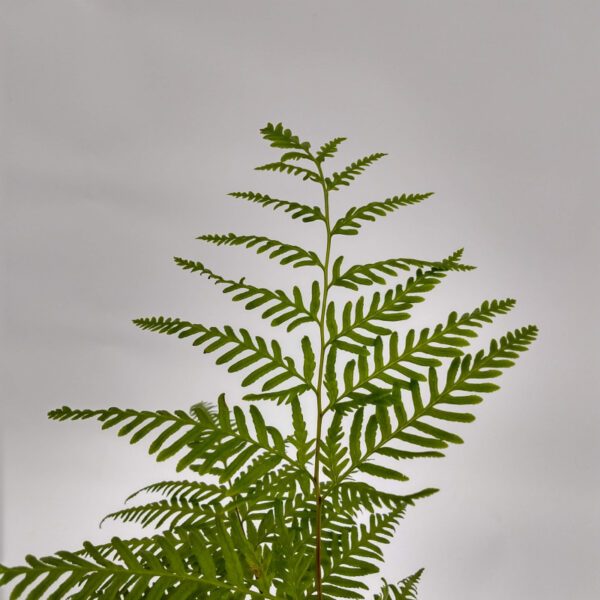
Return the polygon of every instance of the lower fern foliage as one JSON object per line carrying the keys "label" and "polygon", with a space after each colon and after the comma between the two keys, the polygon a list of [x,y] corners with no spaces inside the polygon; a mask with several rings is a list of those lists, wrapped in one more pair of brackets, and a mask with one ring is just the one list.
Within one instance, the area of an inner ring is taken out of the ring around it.
{"label": "lower fern foliage", "polygon": [[[256,192],[234,192],[231,197],[286,214],[302,226],[319,227],[323,233],[324,254],[254,234],[202,234],[198,239],[222,246],[238,246],[262,254],[284,266],[313,268],[315,279],[306,291],[295,285],[290,291],[262,288],[217,274],[199,261],[177,257],[174,261],[185,270],[211,279],[233,300],[296,337],[302,364],[283,354],[282,343],[227,326],[193,323],[184,319],[161,316],[135,319],[141,329],[186,338],[230,371],[243,373],[244,403],[229,405],[223,394],[213,403],[197,403],[188,411],[144,411],[116,408],[77,410],[65,407],[50,411],[49,418],[60,421],[92,419],[133,443],[145,442],[157,461],[174,460],[175,471],[186,471],[186,478],[152,484],[129,497],[141,502],[110,514],[106,518],[159,528],[160,534],[125,540],[116,537],[102,546],[84,542],[80,549],[39,558],[27,555],[24,566],[0,567],[0,585],[12,584],[11,599],[138,600],[238,599],[317,600],[353,599],[414,600],[422,569],[394,584],[384,579],[378,590],[370,590],[364,577],[379,573],[384,545],[389,543],[410,505],[438,491],[432,488],[399,492],[409,479],[409,459],[442,457],[449,444],[463,443],[452,425],[474,421],[471,408],[499,386],[494,382],[536,338],[536,326],[522,327],[478,350],[467,352],[482,326],[515,307],[513,298],[487,301],[461,315],[453,311],[444,322],[422,330],[396,328],[449,274],[469,271],[475,267],[461,263],[462,249],[436,260],[393,258],[343,268],[343,257],[332,255],[335,236],[360,234],[363,225],[429,198],[430,194],[405,194],[351,208],[336,220],[331,216],[331,195],[350,183],[385,154],[371,154],[326,177],[322,164],[335,155],[345,138],[337,137],[316,150],[280,125],[269,124],[260,131],[272,147],[284,150],[279,160],[257,168],[301,177],[305,185],[316,184],[322,197],[321,206],[281,200]],[[270,400],[289,410],[289,427],[281,429],[266,422],[260,407]],[[341,305],[332,299],[332,288],[343,288],[351,295],[365,287],[382,286],[406,272],[406,281],[350,298]],[[309,432],[305,417],[311,413],[317,428]]]}

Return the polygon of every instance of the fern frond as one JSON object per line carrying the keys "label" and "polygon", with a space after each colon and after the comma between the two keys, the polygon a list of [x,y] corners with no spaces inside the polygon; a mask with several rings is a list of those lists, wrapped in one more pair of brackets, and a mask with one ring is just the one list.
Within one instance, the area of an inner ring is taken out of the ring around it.
{"label": "fern frond", "polygon": [[254,203],[256,203],[264,207],[270,207],[274,210],[283,208],[284,212],[289,213],[293,220],[299,218],[304,222],[313,222],[318,220],[325,221],[325,217],[318,206],[309,206],[298,202],[294,202],[277,199],[266,195],[250,191],[248,192],[235,192],[229,193],[230,196],[238,198],[244,198]]}
{"label": "fern frond", "polygon": [[[389,406],[379,404],[366,426],[364,436],[366,449],[353,452],[351,463],[332,483],[332,487],[336,486],[354,472],[362,469],[367,460],[376,455],[393,458],[403,458],[403,450],[390,446],[390,442],[397,441],[428,450],[444,449],[450,443],[462,443],[462,438],[423,419],[434,419],[438,421],[467,423],[476,419],[473,415],[455,407],[482,402],[481,394],[498,390],[499,386],[484,380],[500,376],[503,369],[514,365],[514,359],[518,357],[520,352],[526,351],[537,335],[537,327],[532,325],[508,333],[499,340],[492,340],[489,351],[480,350],[475,356],[456,357],[452,362],[447,373],[446,383],[442,391],[438,391],[437,372],[432,366],[427,379],[429,387],[429,401],[424,401],[418,381],[412,380],[409,385],[412,407],[410,412],[402,401],[398,387],[393,392],[393,405]],[[396,425],[392,424],[389,409],[393,409]],[[446,404],[455,409],[439,408]],[[353,420],[360,418],[356,412]],[[362,421],[359,426],[362,431]]]}
{"label": "fern frond", "polygon": [[[328,340],[327,344],[335,344],[347,351],[359,354],[364,354],[367,346],[373,346],[377,337],[390,335],[394,332],[383,323],[396,322],[408,319],[410,315],[409,311],[417,303],[424,301],[423,294],[433,289],[445,277],[445,273],[435,270],[423,272],[418,270],[414,277],[409,278],[404,286],[400,284],[382,294],[378,292],[374,293],[367,307],[365,309],[365,299],[362,295],[355,303],[347,302],[344,307],[341,326]],[[347,337],[350,343],[341,344],[339,341]]]}
{"label": "fern frond", "polygon": [[323,465],[323,472],[330,480],[336,482],[346,466],[350,463],[347,446],[344,442],[344,435],[342,425],[342,413],[336,412],[328,428],[324,442],[321,447],[321,461]]}
{"label": "fern frond", "polygon": [[316,162],[320,164],[323,163],[326,158],[330,158],[334,156],[337,152],[339,145],[343,142],[348,138],[342,137],[338,137],[322,145],[319,149],[315,157]]}
{"label": "fern frond", "polygon": [[184,500],[190,502],[201,502],[217,495],[226,493],[228,489],[220,485],[212,484],[202,481],[176,480],[171,480],[150,484],[129,495],[126,499],[126,503],[141,494],[160,494],[167,499],[172,500]]}
{"label": "fern frond", "polygon": [[293,289],[293,300],[283,291],[257,287],[245,282],[245,277],[237,281],[227,279],[206,268],[201,262],[175,257],[174,262],[185,270],[202,274],[213,280],[218,284],[224,285],[223,293],[233,293],[232,301],[245,301],[245,309],[250,310],[263,307],[267,309],[260,315],[265,319],[270,319],[272,327],[287,323],[287,331],[291,331],[302,324],[309,322],[318,323],[318,311],[321,293],[318,281],[313,282],[310,302],[305,306],[301,290],[295,285]]}
{"label": "fern frond", "polygon": [[296,450],[298,463],[305,465],[311,458],[313,453],[312,451],[315,441],[314,439],[309,439],[306,422],[305,422],[298,396],[294,396],[291,401],[292,414],[293,434],[288,439],[289,443],[294,446]]}
{"label": "fern frond", "polygon": [[110,513],[102,519],[101,524],[108,519],[137,523],[143,527],[153,526],[157,528],[165,526],[171,529],[179,527],[199,529],[202,523],[212,520],[219,507],[219,501],[225,494],[217,495],[210,500],[201,502],[182,499],[163,500],[126,508]]}
{"label": "fern frond", "polygon": [[215,528],[215,519],[221,514],[238,511],[244,519],[255,519],[269,509],[277,499],[288,496],[297,489],[298,469],[294,464],[272,469],[280,463],[280,457],[262,455],[254,461],[228,485],[218,485],[201,482],[178,481],[162,482],[148,486],[130,496],[131,498],[142,492],[160,492],[169,496],[167,500],[156,501],[119,510],[109,514],[102,521],[110,519],[137,523],[144,527],[152,525],[156,527],[165,526],[174,531],[194,529],[200,529],[210,536],[210,529]]}
{"label": "fern frond", "polygon": [[417,572],[405,578],[397,585],[387,583],[387,581],[383,578],[383,586],[381,592],[374,595],[374,600],[417,600],[417,586],[424,571],[424,569],[419,569]]}
{"label": "fern frond", "polygon": [[[256,434],[251,435],[244,412],[238,407],[233,407],[234,419],[222,395],[219,399],[218,419],[200,422],[183,411],[160,411],[156,412],[114,408],[94,410],[64,407],[48,412],[49,418],[62,421],[73,420],[96,419],[102,423],[102,428],[107,429],[120,425],[118,436],[129,436],[132,444],[148,438],[152,434],[154,438],[149,447],[149,454],[157,454],[156,461],[163,461],[185,451],[176,467],[178,471],[188,467],[198,472],[219,475],[221,483],[241,471],[248,462],[258,454],[262,453],[265,459],[289,462],[307,474],[306,469],[294,461],[286,452],[284,439],[276,428],[265,426],[257,408],[252,406],[250,410]],[[222,468],[214,466],[222,460],[226,466]],[[205,488],[207,492],[217,494],[217,489]]]}
{"label": "fern frond", "polygon": [[349,209],[344,217],[337,220],[331,231],[331,235],[357,235],[361,225],[360,221],[367,221],[371,222],[375,221],[377,216],[385,216],[403,206],[415,204],[431,196],[432,193],[414,194],[397,196],[381,201],[372,202],[367,204]]}
{"label": "fern frond", "polygon": [[[346,510],[350,510],[357,514],[364,510],[374,513],[383,510],[391,510],[401,505],[413,505],[417,500],[431,496],[440,490],[433,488],[427,488],[413,494],[403,495],[382,491],[363,481],[350,481],[346,480],[335,486],[331,487],[331,493],[329,493],[329,486],[325,486],[326,497],[330,497],[331,503],[335,506],[343,506]],[[424,456],[444,456],[440,453],[424,453],[413,453]]]}
{"label": "fern frond", "polygon": [[[0,585],[19,579],[10,596],[14,600],[24,597],[32,600],[39,598],[52,587],[56,586],[47,598],[53,600],[69,597],[81,599],[93,597],[100,589],[104,598],[115,598],[122,596],[139,599],[150,586],[153,590],[146,598],[156,600],[176,591],[171,597],[183,600],[191,600],[212,589],[223,589],[231,593],[276,599],[262,590],[253,590],[246,584],[241,566],[236,573],[231,569],[224,573],[218,572],[212,554],[206,551],[206,542],[198,532],[190,532],[183,548],[175,546],[167,536],[156,536],[157,544],[154,553],[132,550],[121,538],[115,537],[110,541],[115,558],[109,559],[88,541],[83,544],[88,558],[83,558],[80,553],[62,551],[55,555],[38,558],[28,555],[26,559],[27,565],[11,568],[0,566]],[[190,567],[189,555],[194,555],[198,568],[194,571]],[[212,546],[211,550],[214,554],[218,550]],[[222,556],[228,553],[223,550]]]}
{"label": "fern frond", "polygon": [[371,514],[368,525],[363,524],[352,528],[346,536],[341,536],[338,540],[338,544],[333,546],[333,553],[331,557],[331,563],[323,578],[323,591],[337,597],[365,598],[362,594],[355,591],[359,589],[368,590],[368,586],[356,579],[358,578],[377,573],[380,569],[376,562],[383,561],[383,553],[381,546],[390,542],[399,521],[404,515],[406,508],[405,504],[400,504],[386,514]]}
{"label": "fern frond", "polygon": [[228,492],[232,502],[224,508],[228,510],[234,509],[239,511],[243,521],[247,522],[266,519],[266,514],[283,500],[289,501],[296,496],[298,486],[303,486],[311,481],[306,478],[298,479],[296,466],[282,463],[277,469],[270,470],[260,477],[241,494],[236,494],[236,486],[232,485]]}
{"label": "fern frond", "polygon": [[281,172],[301,177],[304,181],[308,180],[319,183],[321,180],[319,174],[307,168],[292,164],[280,161],[276,161],[255,167],[255,170],[277,172]]}
{"label": "fern frond", "polygon": [[262,391],[270,390],[291,378],[299,378],[304,384],[308,384],[297,370],[292,358],[283,356],[279,343],[274,340],[268,345],[264,338],[257,336],[253,337],[246,329],[240,329],[238,335],[230,326],[224,326],[222,331],[215,327],[207,327],[178,319],[158,317],[133,319],[133,323],[141,329],[171,335],[177,333],[179,338],[194,337],[193,346],[204,346],[204,354],[224,350],[216,360],[216,364],[225,364],[233,362],[228,368],[229,373],[244,370],[251,371],[242,381],[241,386],[248,386],[261,379],[269,377],[262,385]]}
{"label": "fern frond", "polygon": [[274,259],[279,259],[280,264],[285,265],[290,264],[295,268],[306,266],[315,266],[323,269],[323,266],[318,256],[312,251],[308,251],[298,246],[271,239],[263,236],[249,235],[237,235],[233,233],[227,234],[207,234],[199,236],[195,238],[218,245],[243,246],[247,248],[254,248],[258,254],[269,252],[268,257]]}
{"label": "fern frond", "polygon": [[[164,410],[156,411],[142,411],[112,407],[107,409],[73,409],[64,405],[63,407],[49,411],[48,415],[50,419],[59,421],[96,419],[102,423],[102,429],[106,429],[121,425],[118,433],[119,437],[130,436],[130,443],[134,444],[153,435],[153,439],[149,447],[149,454],[157,454],[157,461],[163,461],[185,448],[192,442],[205,440],[208,432],[217,425],[208,421],[200,422],[184,411],[178,410],[172,413]],[[178,470],[184,467],[180,464]]]}
{"label": "fern frond", "polygon": [[307,384],[300,384],[288,388],[278,389],[274,391],[262,392],[245,394],[242,399],[249,401],[260,401],[262,400],[273,401],[277,403],[277,405],[286,404],[290,403],[294,398],[301,395],[305,392],[310,390],[311,386]]}
{"label": "fern frond", "polygon": [[387,155],[386,153],[375,153],[357,160],[340,172],[334,172],[331,177],[325,178],[327,189],[331,191],[338,190],[340,186],[347,186],[368,167],[381,158]]}
{"label": "fern frond", "polygon": [[371,263],[352,266],[341,274],[341,267],[344,257],[339,257],[333,264],[330,286],[344,287],[356,291],[359,285],[386,284],[386,277],[396,277],[400,270],[409,271],[411,267],[426,268],[438,271],[469,271],[477,268],[470,265],[464,265],[459,262],[464,249],[460,249],[441,261],[428,261],[404,258],[388,259]]}
{"label": "fern frond", "polygon": [[[417,338],[414,330],[410,330],[405,337],[403,351],[399,350],[397,333],[393,332],[388,341],[388,358],[385,360],[382,338],[378,336],[373,343],[375,364],[370,369],[365,356],[359,356],[357,361],[347,362],[344,372],[345,390],[335,403],[335,409],[343,411],[356,407],[378,395],[384,399],[386,393],[374,382],[380,382],[387,385],[398,385],[405,389],[410,389],[410,381],[426,381],[426,376],[402,363],[408,362],[419,367],[438,367],[442,364],[438,357],[455,357],[464,354],[462,348],[469,345],[469,340],[477,336],[476,329],[481,327],[482,323],[491,322],[495,316],[507,313],[516,304],[515,300],[510,298],[503,300],[485,301],[481,306],[459,318],[456,312],[451,313],[446,322],[438,324],[431,333],[429,328],[422,329]],[[346,396],[350,401],[340,402]]]}

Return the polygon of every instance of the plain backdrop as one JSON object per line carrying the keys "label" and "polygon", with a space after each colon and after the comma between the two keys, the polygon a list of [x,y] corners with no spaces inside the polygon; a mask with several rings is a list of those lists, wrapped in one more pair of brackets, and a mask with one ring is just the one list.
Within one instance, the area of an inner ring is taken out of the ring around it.
{"label": "plain backdrop", "polygon": [[[424,566],[421,600],[590,600],[600,595],[598,332],[598,209],[600,141],[600,5],[597,0],[293,1],[14,0],[2,2],[2,362],[1,563],[20,564],[27,553],[40,555],[141,532],[136,526],[97,522],[140,486],[174,476],[171,463],[156,464],[141,445],[132,446],[91,422],[57,423],[46,419],[47,410],[66,404],[75,407],[184,408],[225,390],[232,403],[239,399],[239,381],[186,342],[140,331],[129,322],[137,316],[168,315],[216,325],[230,323],[270,337],[281,333],[230,302],[209,282],[174,266],[173,255],[201,260],[222,275],[287,289],[308,276],[237,248],[214,248],[193,238],[207,232],[259,233],[322,250],[319,226],[293,223],[287,216],[228,196],[226,192],[250,190],[311,203],[318,202],[318,189],[295,178],[253,171],[254,166],[278,158],[257,133],[268,121],[283,122],[314,146],[339,135],[349,137],[329,168],[337,169],[365,154],[382,151],[390,154],[334,199],[336,216],[355,204],[413,192],[436,192],[427,202],[400,211],[364,228],[362,236],[334,248],[363,263],[399,255],[438,260],[461,246],[476,272],[452,275],[415,313],[413,326],[435,325],[453,310],[464,312],[491,298],[517,297],[517,308],[483,331],[476,348],[511,329],[536,322],[541,337],[501,379],[502,388],[476,408],[477,421],[459,430],[467,443],[451,448],[446,459],[407,465],[412,482],[397,487],[405,492],[433,485],[443,491],[410,510],[389,547],[382,575],[394,581]],[[266,407],[283,428],[290,424],[286,413]],[[285,345],[294,356],[296,340]]]}

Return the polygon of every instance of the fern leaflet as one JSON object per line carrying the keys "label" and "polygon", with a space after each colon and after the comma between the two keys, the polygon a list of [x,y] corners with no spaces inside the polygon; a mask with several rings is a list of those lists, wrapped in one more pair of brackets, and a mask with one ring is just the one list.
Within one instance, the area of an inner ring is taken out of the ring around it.
{"label": "fern leaflet", "polygon": [[317,206],[310,206],[300,203],[281,200],[269,197],[271,196],[251,192],[233,192],[228,195],[238,198],[244,198],[254,203],[256,203],[264,207],[270,206],[275,210],[283,208],[284,212],[289,213],[292,218],[296,219],[300,218],[303,222],[326,221],[321,209]]}
{"label": "fern leaflet", "polygon": [[216,284],[224,285],[223,293],[233,293],[233,301],[245,301],[245,309],[250,310],[269,305],[262,314],[262,318],[271,320],[271,325],[276,326],[283,324],[291,320],[286,327],[288,332],[303,324],[309,322],[318,322],[318,310],[321,293],[318,281],[313,282],[310,302],[308,307],[306,306],[300,290],[296,285],[293,289],[293,299],[280,289],[274,291],[264,288],[259,288],[245,282],[245,277],[237,281],[226,279],[207,268],[200,262],[174,257],[175,263],[184,269],[205,275],[214,280]]}
{"label": "fern leaflet", "polygon": [[357,235],[361,225],[360,221],[366,221],[371,222],[375,221],[377,216],[385,216],[401,207],[418,203],[431,196],[432,193],[415,194],[396,196],[387,199],[382,202],[373,202],[357,207],[353,207],[347,211],[346,215],[336,221],[331,230],[331,235]]}
{"label": "fern leaflet", "polygon": [[306,266],[316,266],[324,269],[319,257],[314,252],[306,250],[298,246],[271,239],[263,236],[249,235],[238,235],[230,233],[228,234],[207,234],[199,236],[196,238],[219,246],[224,245],[238,246],[239,245],[249,248],[255,248],[258,254],[269,252],[268,257],[272,259],[278,259],[281,265],[291,264],[295,268]]}

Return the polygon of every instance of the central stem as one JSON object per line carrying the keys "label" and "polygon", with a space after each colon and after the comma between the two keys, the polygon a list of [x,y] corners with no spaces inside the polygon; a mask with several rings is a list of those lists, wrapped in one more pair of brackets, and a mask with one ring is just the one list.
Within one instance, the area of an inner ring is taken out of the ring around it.
{"label": "central stem", "polygon": [[329,206],[328,189],[319,163],[315,161],[319,173],[324,195],[324,212],[327,236],[325,259],[323,263],[323,269],[324,273],[322,303],[319,321],[320,341],[319,366],[316,395],[317,399],[317,416],[314,473],[315,498],[316,504],[316,522],[315,526],[316,540],[315,563],[316,561],[315,572],[317,599],[322,600],[322,577],[321,560],[322,528],[321,524],[322,516],[322,497],[320,485],[320,454],[322,427],[324,413],[323,404],[323,377],[326,345],[325,334],[325,323],[329,282],[329,269],[331,246],[331,230],[329,218]]}

